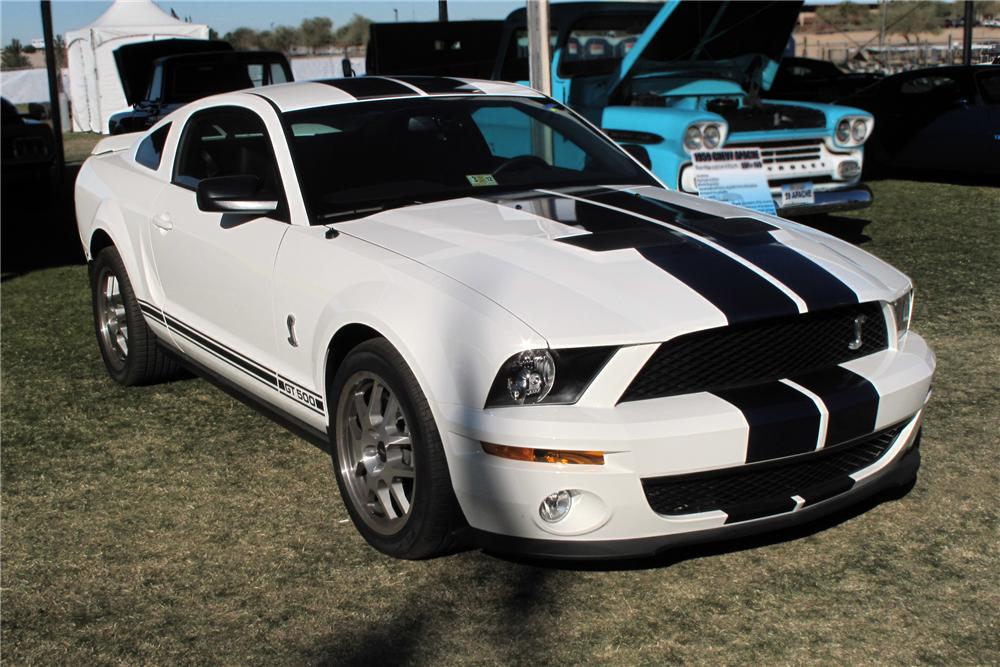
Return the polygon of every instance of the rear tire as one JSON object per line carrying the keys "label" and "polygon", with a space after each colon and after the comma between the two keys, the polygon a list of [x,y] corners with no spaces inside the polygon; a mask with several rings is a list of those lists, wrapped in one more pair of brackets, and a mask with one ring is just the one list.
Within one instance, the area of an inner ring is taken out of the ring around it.
{"label": "rear tire", "polygon": [[454,548],[464,521],[454,494],[441,439],[426,399],[414,376],[397,350],[383,338],[362,342],[347,355],[328,387],[331,414],[328,432],[335,475],[342,497],[354,524],[366,541],[381,552],[397,558],[418,559],[443,555]]}
{"label": "rear tire", "polygon": [[110,376],[118,383],[127,386],[151,384],[179,376],[179,365],[160,345],[144,319],[120,255],[114,247],[106,247],[97,254],[91,272],[92,301],[96,336],[105,366]]}

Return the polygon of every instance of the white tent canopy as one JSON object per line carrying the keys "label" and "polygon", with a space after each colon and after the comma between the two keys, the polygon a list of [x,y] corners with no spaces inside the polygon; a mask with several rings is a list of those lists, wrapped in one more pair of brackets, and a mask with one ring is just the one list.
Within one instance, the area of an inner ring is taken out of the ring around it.
{"label": "white tent canopy", "polygon": [[127,104],[113,55],[114,50],[122,45],[158,39],[187,38],[208,39],[208,27],[203,24],[186,23],[165,13],[150,0],[115,0],[111,7],[95,21],[86,27],[66,33],[70,80],[69,97],[72,108],[74,131],[108,132],[108,122],[111,115],[129,108]]}

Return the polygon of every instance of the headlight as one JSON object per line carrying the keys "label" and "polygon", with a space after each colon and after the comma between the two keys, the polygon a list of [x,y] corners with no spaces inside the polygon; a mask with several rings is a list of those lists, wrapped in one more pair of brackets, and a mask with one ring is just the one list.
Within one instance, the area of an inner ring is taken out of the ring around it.
{"label": "headlight", "polygon": [[857,119],[852,122],[851,135],[855,142],[860,143],[864,140],[867,134],[867,125],[863,119]]}
{"label": "headlight", "polygon": [[695,125],[687,127],[684,137],[684,147],[690,151],[694,151],[699,149],[702,147],[703,141],[701,129]]}
{"label": "headlight", "polygon": [[839,122],[836,128],[836,139],[842,144],[846,144],[850,142],[851,136],[851,122],[845,118]]}
{"label": "headlight", "polygon": [[522,351],[509,358],[501,367],[493,383],[485,404],[485,408],[538,404],[571,404],[576,402],[617,349],[616,347],[596,347],[553,350],[538,349]]}
{"label": "headlight", "polygon": [[710,124],[711,125],[706,125],[702,131],[702,135],[704,147],[708,149],[714,149],[719,146],[721,139],[721,133],[718,125]]}
{"label": "headlight", "polygon": [[901,334],[909,329],[911,320],[913,303],[913,290],[911,289],[902,296],[891,303],[897,327],[897,332]]}
{"label": "headlight", "polygon": [[515,404],[536,403],[544,399],[551,389],[555,379],[555,363],[550,353],[546,350],[529,350],[516,355],[508,362],[506,371],[507,379],[506,385],[510,400]]}

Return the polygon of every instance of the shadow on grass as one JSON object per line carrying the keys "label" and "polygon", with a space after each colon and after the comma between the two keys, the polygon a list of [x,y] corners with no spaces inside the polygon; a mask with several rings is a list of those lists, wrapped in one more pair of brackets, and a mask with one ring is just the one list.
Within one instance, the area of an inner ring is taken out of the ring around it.
{"label": "shadow on grass", "polygon": [[529,566],[572,571],[615,571],[646,570],[666,568],[681,562],[750,550],[805,538],[836,527],[865,513],[884,503],[897,501],[906,496],[913,487],[915,481],[898,488],[888,489],[856,504],[802,525],[729,540],[719,540],[700,545],[675,548],[647,558],[589,561],[549,560],[493,553],[495,557],[510,562]]}
{"label": "shadow on grass", "polygon": [[34,179],[10,178],[5,173],[0,202],[0,269],[3,281],[40,269],[84,264],[84,257],[76,227],[73,192],[74,184],[80,165],[69,165],[62,176],[56,176],[50,179]]}

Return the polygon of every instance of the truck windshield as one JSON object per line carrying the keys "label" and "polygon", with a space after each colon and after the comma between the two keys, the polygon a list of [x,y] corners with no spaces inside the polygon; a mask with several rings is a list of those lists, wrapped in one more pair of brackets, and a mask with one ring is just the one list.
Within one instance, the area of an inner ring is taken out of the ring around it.
{"label": "truck windshield", "polygon": [[284,113],[283,117],[293,161],[311,221],[318,225],[366,215],[395,206],[470,196],[488,196],[530,188],[622,184],[658,184],[622,150],[575,118],[565,107],[542,98],[479,97],[425,98],[361,102]]}

